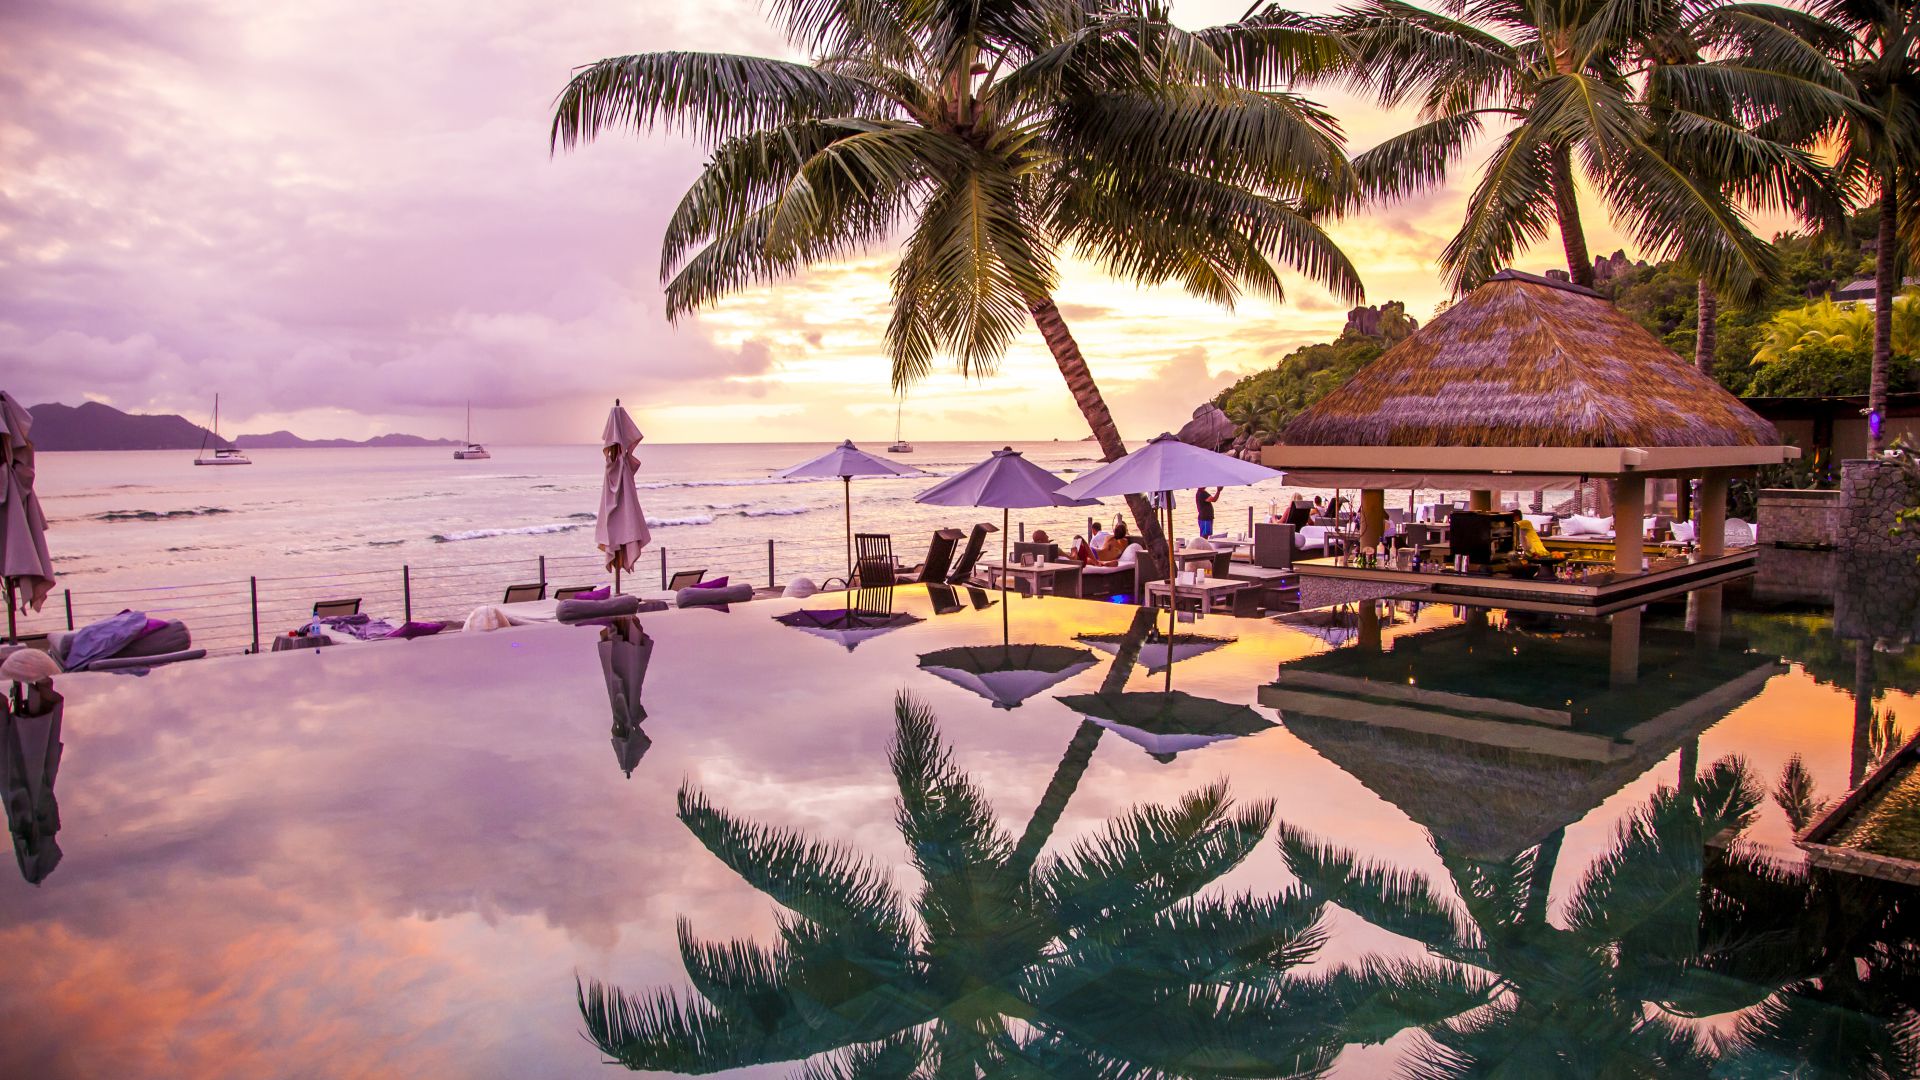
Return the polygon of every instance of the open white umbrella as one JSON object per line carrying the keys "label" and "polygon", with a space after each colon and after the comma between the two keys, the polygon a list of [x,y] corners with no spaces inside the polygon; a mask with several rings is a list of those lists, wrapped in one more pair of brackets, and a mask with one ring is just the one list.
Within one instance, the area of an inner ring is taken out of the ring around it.
{"label": "open white umbrella", "polygon": [[925,476],[925,472],[911,466],[895,463],[860,450],[848,439],[826,453],[776,473],[777,478],[842,478],[845,508],[847,563],[847,581],[851,586],[853,574],[853,556],[850,484],[852,478],[860,476]]}
{"label": "open white umbrella", "polygon": [[29,412],[10,395],[0,391],[0,575],[5,587],[9,644],[17,639],[16,609],[19,604],[39,611],[54,585],[54,575],[45,537],[46,522],[34,489],[35,455],[30,433],[32,422]]}
{"label": "open white umbrella", "polygon": [[[1158,632],[1157,628],[1140,647],[1136,662],[1152,673],[1163,671],[1172,664],[1201,655],[1231,643],[1237,639],[1194,634],[1176,633],[1170,638]],[[1077,634],[1076,640],[1108,654],[1118,656],[1126,635],[1118,633]]]}
{"label": "open white umbrella", "polygon": [[906,612],[864,612],[857,609],[843,608],[839,609],[801,609],[774,616],[776,621],[804,632],[840,644],[850,653],[862,642],[922,620],[918,617]]}
{"label": "open white umbrella", "polygon": [[[1279,471],[1182,442],[1170,433],[1162,433],[1134,452],[1079,477],[1062,487],[1059,493],[1072,498],[1095,498],[1130,494],[1163,493],[1207,487],[1243,486],[1281,477]],[[1170,609],[1176,606],[1173,600],[1175,563],[1170,550],[1166,555]],[[1161,499],[1166,509],[1166,537],[1170,547],[1174,533],[1172,499]]]}
{"label": "open white umbrella", "polygon": [[918,665],[928,672],[980,695],[998,708],[1010,710],[1043,691],[1092,667],[1097,660],[1088,649],[1058,645],[1017,643],[1013,644],[952,647],[921,655]]}
{"label": "open white umbrella", "polygon": [[619,592],[619,576],[622,571],[632,571],[642,550],[650,541],[650,531],[636,493],[635,477],[639,464],[635,454],[644,436],[617,398],[603,429],[602,441],[605,473],[596,520],[595,543],[606,556],[606,566],[615,574],[614,593]]}
{"label": "open white umbrella", "polygon": [[1176,753],[1224,740],[1249,735],[1277,726],[1248,707],[1170,690],[1165,692],[1104,693],[1062,696],[1057,699],[1092,722],[1140,746],[1159,761],[1170,762]]}
{"label": "open white umbrella", "polygon": [[916,496],[915,502],[933,505],[991,507],[1003,509],[1001,586],[1004,595],[1011,508],[1093,505],[1097,500],[1060,495],[1062,481],[1055,475],[1026,460],[1022,454],[1009,448],[993,451],[988,459],[944,480]]}

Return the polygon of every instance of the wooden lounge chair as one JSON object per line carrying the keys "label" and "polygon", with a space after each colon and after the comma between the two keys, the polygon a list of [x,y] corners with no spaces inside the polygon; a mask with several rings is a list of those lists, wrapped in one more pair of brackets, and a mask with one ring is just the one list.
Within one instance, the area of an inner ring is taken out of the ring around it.
{"label": "wooden lounge chair", "polygon": [[666,585],[666,591],[677,592],[682,589],[694,586],[705,580],[706,569],[686,570],[674,572],[670,577]]}
{"label": "wooden lounge chair", "polygon": [[856,533],[855,538],[855,584],[857,588],[890,587],[895,584],[897,576],[897,565],[893,559],[890,534]]}
{"label": "wooden lounge chair", "polygon": [[984,523],[974,525],[968,537],[966,546],[947,579],[949,584],[964,584],[971,580],[976,565],[983,550],[986,537],[989,532],[998,531],[997,527]]}
{"label": "wooden lounge chair", "polygon": [[932,537],[926,559],[921,564],[903,571],[897,577],[920,583],[945,583],[950,570],[955,549],[965,534],[958,530],[949,528],[936,531]]}
{"label": "wooden lounge chair", "polygon": [[928,591],[935,615],[952,614],[964,610],[965,605],[960,603],[956,589],[943,583],[928,583]]}
{"label": "wooden lounge chair", "polygon": [[545,598],[546,587],[544,582],[511,585],[506,588],[501,604],[513,604],[540,600]]}
{"label": "wooden lounge chair", "polygon": [[316,601],[311,612],[314,618],[340,617],[360,614],[361,598]]}
{"label": "wooden lounge chair", "polygon": [[584,593],[594,591],[596,587],[592,586],[572,586],[556,588],[553,595],[555,600],[562,601],[575,598]]}

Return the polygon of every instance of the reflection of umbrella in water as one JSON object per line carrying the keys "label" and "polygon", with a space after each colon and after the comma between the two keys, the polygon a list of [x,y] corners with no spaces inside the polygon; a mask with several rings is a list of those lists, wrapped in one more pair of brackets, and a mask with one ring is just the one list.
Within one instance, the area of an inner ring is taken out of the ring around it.
{"label": "reflection of umbrella in water", "polygon": [[999,708],[1012,710],[1029,698],[1094,666],[1095,656],[1086,649],[1058,645],[1017,643],[1008,645],[990,645],[947,648],[921,655],[918,666],[930,673],[979,694]]}
{"label": "reflection of umbrella in water", "polygon": [[38,884],[58,865],[62,854],[54,837],[61,825],[53,790],[62,750],[60,732],[64,703],[62,697],[50,689],[29,688],[24,707],[15,712],[0,700],[0,794],[5,798],[5,812],[22,874],[29,883]]}
{"label": "reflection of umbrella in water", "polygon": [[1098,725],[1142,747],[1157,760],[1169,763],[1177,753],[1221,741],[1253,734],[1277,726],[1249,707],[1191,695],[1183,691],[1155,691],[1151,692],[1109,693],[1060,696],[1059,701]]}
{"label": "reflection of umbrella in water", "polygon": [[922,620],[917,616],[891,610],[891,589],[860,589],[856,594],[856,606],[849,608],[827,609],[801,609],[774,616],[776,621],[814,635],[839,643],[851,652],[863,641]]}
{"label": "reflection of umbrella in water", "polygon": [[[1289,613],[1274,620],[1284,626],[1299,630],[1337,647],[1345,644],[1359,635],[1360,615],[1357,609],[1345,607]],[[1396,621],[1395,615],[1390,610],[1382,616],[1382,623]]]}
{"label": "reflection of umbrella in water", "polygon": [[[1172,664],[1198,656],[1233,642],[1238,639],[1186,633],[1175,633],[1170,638],[1156,627],[1140,646],[1137,662],[1151,672],[1162,671]],[[1078,634],[1075,639],[1103,652],[1118,656],[1127,635],[1119,633]]]}
{"label": "reflection of umbrella in water", "polygon": [[598,649],[612,712],[612,744],[622,771],[629,777],[652,742],[640,728],[647,715],[641,700],[644,678],[654,645],[653,639],[643,631],[638,620],[629,617],[615,620],[601,630]]}

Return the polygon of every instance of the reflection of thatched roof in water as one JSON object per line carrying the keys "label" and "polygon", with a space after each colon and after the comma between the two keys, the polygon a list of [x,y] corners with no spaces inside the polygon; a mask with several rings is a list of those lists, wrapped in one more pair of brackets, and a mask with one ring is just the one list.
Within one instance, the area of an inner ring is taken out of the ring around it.
{"label": "reflection of thatched roof in water", "polygon": [[1359,371],[1350,381],[1298,415],[1283,431],[1281,440],[1288,445],[1570,447],[1770,446],[1780,443],[1774,427],[1667,347],[1631,317],[1590,290],[1506,271],[1454,303],[1447,311]]}
{"label": "reflection of thatched roof in water", "polygon": [[1466,858],[1496,860],[1507,858],[1541,841],[1556,829],[1575,823],[1670,750],[1607,763],[1551,757],[1428,734],[1288,712],[1283,725],[1328,760],[1394,805]]}

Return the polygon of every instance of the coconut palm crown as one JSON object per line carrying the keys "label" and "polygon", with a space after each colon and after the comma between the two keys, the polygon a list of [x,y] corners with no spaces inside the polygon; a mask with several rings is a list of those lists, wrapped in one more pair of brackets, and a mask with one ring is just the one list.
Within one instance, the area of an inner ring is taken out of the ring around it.
{"label": "coconut palm crown", "polygon": [[[555,148],[570,148],[612,129],[668,129],[700,140],[713,155],[666,225],[661,262],[669,316],[678,318],[743,288],[777,280],[811,264],[899,243],[886,341],[895,389],[927,376],[944,357],[972,377],[989,375],[1029,320],[1038,327],[1108,461],[1127,450],[1053,297],[1065,254],[1085,255],[1119,279],[1150,286],[1170,282],[1226,306],[1244,294],[1281,299],[1283,266],[1357,302],[1363,292],[1355,269],[1315,219],[1346,198],[1350,177],[1333,117],[1276,87],[1339,62],[1337,46],[1290,17],[1189,32],[1174,26],[1163,3],[1047,0],[769,0],[769,13],[810,62],[689,51],[611,57],[579,69],[557,99],[551,135]],[[1136,498],[1132,510],[1151,551],[1162,539],[1150,506]]]}
{"label": "coconut palm crown", "polygon": [[1577,0],[1547,5],[1508,0],[1446,0],[1434,11],[1400,0],[1362,0],[1329,20],[1352,54],[1343,76],[1390,106],[1417,105],[1421,123],[1354,158],[1359,184],[1369,198],[1397,198],[1433,188],[1490,131],[1499,135],[1468,202],[1465,220],[1440,260],[1451,285],[1462,292],[1481,282],[1557,226],[1573,281],[1591,286],[1594,276],[1580,216],[1577,178],[1583,173],[1620,227],[1647,253],[1682,257],[1719,289],[1744,294],[1772,273],[1772,249],[1749,229],[1742,212],[1743,197],[1778,204],[1792,201],[1781,178],[1803,174],[1809,162],[1804,153],[1771,137],[1768,124],[1813,102],[1829,116],[1844,94],[1799,72],[1772,70],[1785,51],[1776,24],[1699,4],[1654,0]]}

